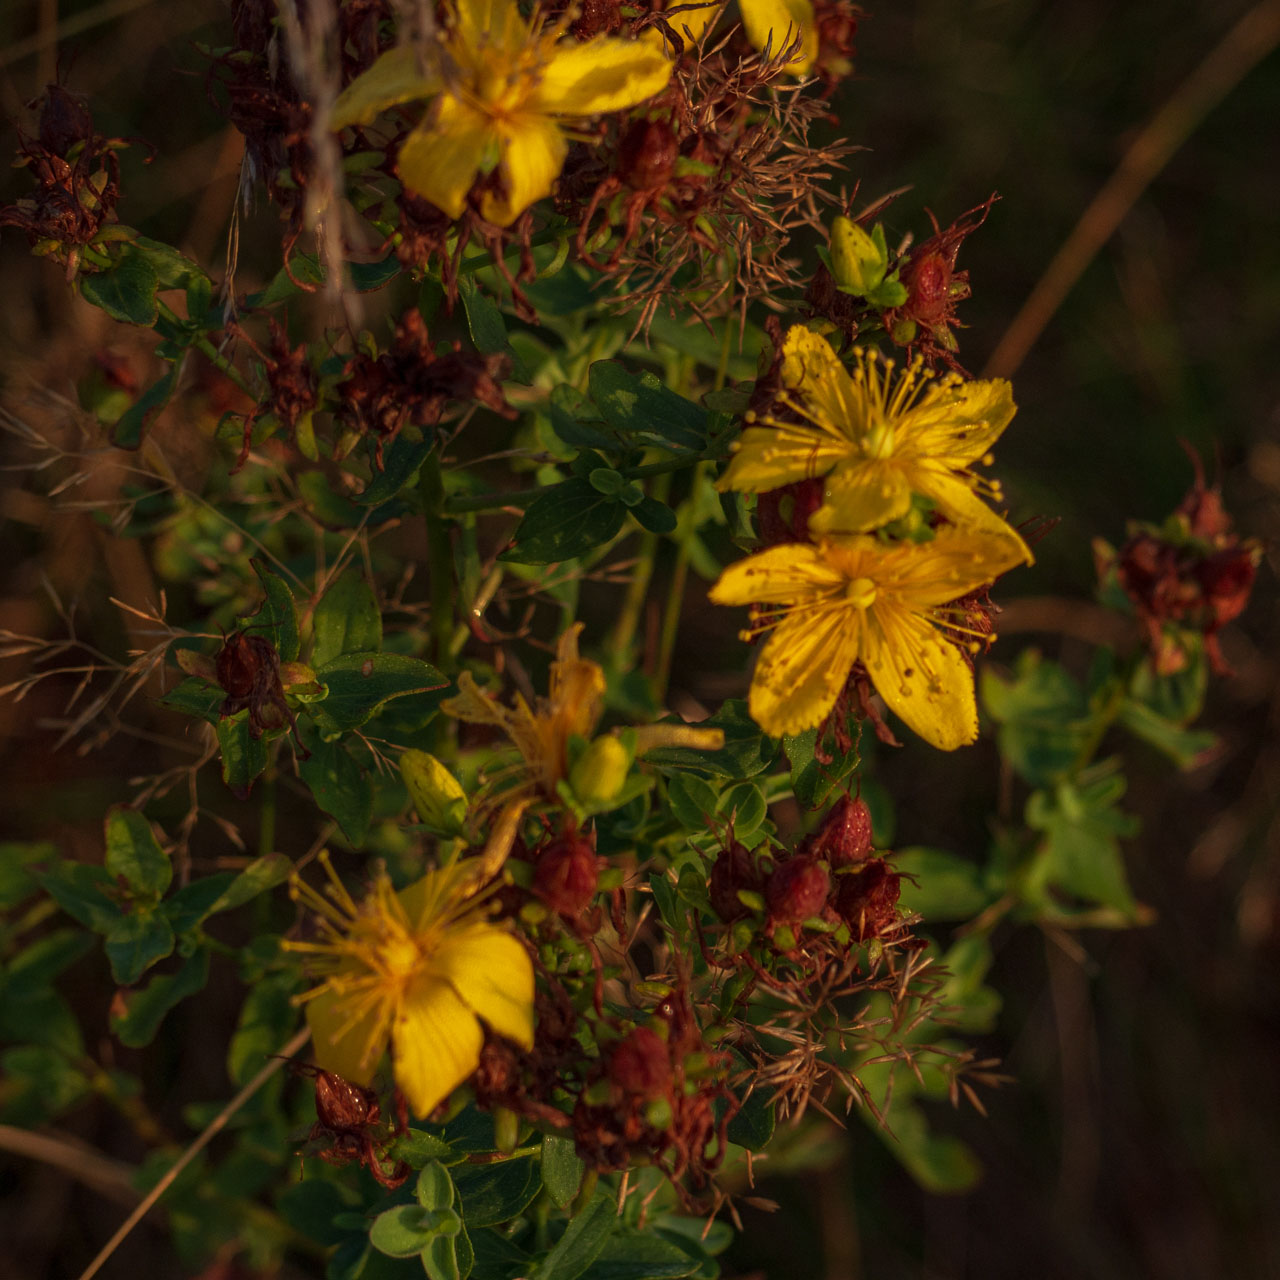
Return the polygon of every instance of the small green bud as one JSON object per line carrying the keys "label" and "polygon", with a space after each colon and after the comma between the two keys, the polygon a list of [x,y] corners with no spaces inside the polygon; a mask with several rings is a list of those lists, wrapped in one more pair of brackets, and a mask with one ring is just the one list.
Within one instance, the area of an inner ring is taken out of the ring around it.
{"label": "small green bud", "polygon": [[916,322],[906,318],[901,318],[893,326],[890,336],[897,345],[907,346],[915,339],[918,329]]}
{"label": "small green bud", "polygon": [[507,1108],[499,1106],[492,1109],[495,1148],[500,1152],[507,1154],[515,1150],[519,1139],[519,1116]]}
{"label": "small green bud", "polygon": [[468,803],[466,794],[458,781],[443,763],[428,753],[413,748],[403,751],[400,760],[401,772],[420,820],[424,825],[437,834],[454,837],[463,832]]}
{"label": "small green bud", "polygon": [[618,795],[626,781],[632,762],[632,756],[623,743],[611,735],[604,735],[591,741],[570,769],[569,784],[574,795],[583,806],[590,807],[606,805]]}
{"label": "small green bud", "polygon": [[837,284],[843,291],[864,296],[874,291],[884,279],[887,268],[887,253],[881,228],[877,226],[873,237],[860,226],[844,216],[837,216],[832,223],[830,242],[830,257],[832,272]]}

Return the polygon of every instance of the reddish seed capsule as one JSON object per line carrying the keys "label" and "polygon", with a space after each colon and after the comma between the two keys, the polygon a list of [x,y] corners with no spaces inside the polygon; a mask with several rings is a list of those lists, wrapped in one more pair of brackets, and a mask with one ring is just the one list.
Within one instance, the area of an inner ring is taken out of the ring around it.
{"label": "reddish seed capsule", "polygon": [[338,1130],[362,1127],[376,1123],[381,1113],[373,1091],[355,1085],[338,1075],[318,1069],[315,1078],[315,1102],[318,1119],[327,1129]]}
{"label": "reddish seed capsule", "polygon": [[597,889],[599,874],[598,858],[591,843],[579,835],[560,837],[536,852],[533,890],[553,910],[567,916],[573,916],[583,911],[591,902]]}
{"label": "reddish seed capsule", "polygon": [[672,1075],[669,1048],[666,1042],[649,1028],[639,1026],[613,1048],[609,1061],[608,1073],[611,1080],[626,1092],[646,1098],[660,1097],[668,1089]]}
{"label": "reddish seed capsule", "polygon": [[890,869],[884,859],[876,858],[868,861],[856,872],[838,877],[835,909],[849,925],[856,939],[862,941],[878,936],[893,926],[897,918],[896,905],[900,895],[900,876]]}
{"label": "reddish seed capsule", "polygon": [[632,124],[620,141],[618,151],[618,175],[635,190],[655,190],[666,185],[672,175],[678,154],[676,136],[667,121],[641,121]]}
{"label": "reddish seed capsule", "polygon": [[829,811],[818,830],[808,837],[802,847],[802,852],[824,860],[834,868],[848,865],[865,859],[873,850],[873,836],[870,810],[863,800],[845,795]]}
{"label": "reddish seed capsule", "polygon": [[712,907],[720,918],[727,923],[747,915],[749,911],[738,896],[739,890],[759,892],[763,889],[763,879],[757,868],[752,853],[739,842],[735,841],[719,853],[710,873],[708,890]]}
{"label": "reddish seed capsule", "polygon": [[816,858],[800,855],[777,867],[770,876],[765,891],[771,917],[779,922],[798,922],[821,913],[825,905],[830,888],[830,875]]}

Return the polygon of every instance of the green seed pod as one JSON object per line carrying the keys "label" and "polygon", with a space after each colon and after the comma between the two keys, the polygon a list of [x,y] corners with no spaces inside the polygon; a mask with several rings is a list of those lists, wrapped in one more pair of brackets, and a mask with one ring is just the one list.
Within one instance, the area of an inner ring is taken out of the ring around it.
{"label": "green seed pod", "polygon": [[631,754],[623,743],[611,735],[604,735],[593,740],[570,769],[569,783],[571,790],[580,803],[589,808],[608,804],[618,795],[626,781],[632,761]]}

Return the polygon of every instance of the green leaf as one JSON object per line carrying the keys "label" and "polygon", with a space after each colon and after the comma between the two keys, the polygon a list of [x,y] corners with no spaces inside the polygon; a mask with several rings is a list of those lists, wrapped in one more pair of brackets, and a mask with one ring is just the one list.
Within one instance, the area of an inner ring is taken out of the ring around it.
{"label": "green leaf", "polygon": [[732,779],[748,779],[769,768],[777,754],[777,743],[762,733],[748,712],[746,701],[730,699],[724,702],[717,714],[699,723],[699,728],[722,728],[725,738],[724,746],[720,750],[710,751],[680,747],[657,748],[643,755],[644,762],[666,770],[689,770]]}
{"label": "green leaf", "polygon": [[197,927],[209,916],[213,907],[235,880],[237,875],[232,872],[222,872],[193,881],[173,894],[161,906],[176,934],[182,934]]}
{"label": "green leaf", "polygon": [[701,1264],[699,1259],[658,1235],[629,1228],[622,1228],[609,1237],[595,1260],[582,1274],[583,1280],[671,1280],[692,1275]]}
{"label": "green leaf", "polygon": [[676,773],[667,780],[667,798],[672,811],[683,827],[690,831],[702,832],[706,830],[717,811],[719,800],[718,792],[703,780],[693,775]]}
{"label": "green leaf", "polygon": [[453,1234],[438,1234],[421,1253],[420,1257],[423,1268],[430,1280],[462,1280],[469,1275],[474,1261],[469,1242],[459,1220],[458,1231]]}
{"label": "green leaf", "polygon": [[887,1146],[921,1187],[935,1194],[957,1194],[970,1190],[980,1178],[983,1167],[966,1144],[952,1135],[932,1133],[924,1111],[916,1105],[895,1106],[891,1108],[888,1118],[891,1134],[876,1126],[877,1131]]}
{"label": "green leaf", "polygon": [[238,798],[247,799],[253,783],[265,770],[269,761],[269,750],[265,739],[252,733],[248,709],[231,717],[219,720],[216,729],[222,760],[222,776],[225,784]]}
{"label": "green leaf", "polygon": [[551,564],[578,557],[613,538],[622,528],[627,508],[620,502],[597,491],[587,478],[575,477],[544,490],[533,500],[513,535],[513,545],[501,554],[500,559],[525,564]]}
{"label": "green leaf", "polygon": [[208,909],[205,917],[237,908],[260,894],[287,880],[292,870],[292,862],[285,854],[273,853],[256,859],[241,871],[227,888]]}
{"label": "green leaf", "polygon": [[1057,663],[1044,659],[1032,649],[1020,654],[1012,681],[1002,680],[991,667],[984,667],[980,680],[981,699],[986,710],[1000,725],[997,737],[999,751],[1022,777],[1034,786],[1046,786],[1079,766],[1095,737],[1093,718],[1082,687]]}
{"label": "green leaf", "polygon": [[735,837],[746,840],[762,825],[767,813],[767,805],[764,796],[759,787],[752,783],[742,783],[726,792],[719,800],[718,811],[726,821],[731,821]]}
{"label": "green leaf", "polygon": [[543,1138],[541,1157],[541,1176],[543,1185],[551,1201],[560,1209],[567,1208],[578,1193],[585,1170],[585,1164],[577,1154],[573,1140],[549,1134]]}
{"label": "green leaf", "polygon": [[379,261],[368,263],[347,263],[347,269],[352,286],[355,290],[362,293],[374,291],[385,286],[402,273],[403,267],[394,253]]}
{"label": "green leaf", "polygon": [[757,1089],[747,1097],[742,1106],[729,1122],[727,1132],[728,1140],[753,1152],[763,1150],[772,1137],[776,1126],[775,1109],[767,1097],[767,1090]]}
{"label": "green leaf", "polygon": [[319,667],[345,653],[364,651],[379,651],[382,647],[382,617],[372,588],[364,578],[353,572],[347,572],[331,585],[316,607],[313,619],[314,648],[310,664]]}
{"label": "green leaf", "polygon": [[133,913],[123,916],[106,935],[105,948],[115,981],[122,986],[133,986],[147,969],[173,952],[175,945],[175,936],[167,916],[155,911]]}
{"label": "green leaf", "polygon": [[75,1105],[89,1090],[88,1078],[57,1049],[35,1045],[22,1045],[6,1049],[0,1055],[0,1076],[5,1080],[5,1088],[0,1097],[0,1120],[30,1129],[55,1118]]}
{"label": "green leaf", "polygon": [[403,1204],[385,1211],[375,1218],[369,1233],[370,1244],[380,1252],[392,1257],[403,1258],[418,1255],[429,1246],[440,1230],[439,1213],[417,1204]]}
{"label": "green leaf", "polygon": [[538,1164],[531,1158],[525,1157],[483,1165],[455,1166],[454,1179],[460,1200],[462,1216],[468,1227],[494,1226],[517,1217],[538,1193],[541,1186]]}
{"label": "green leaf", "polygon": [[440,672],[424,661],[400,655],[368,651],[342,654],[317,670],[317,678],[329,688],[327,698],[307,708],[325,733],[339,733],[360,727],[392,700],[416,694],[424,695],[425,704],[434,709],[449,694],[450,684]]}
{"label": "green leaf", "polygon": [[143,433],[153,420],[166,406],[176,390],[178,369],[175,363],[129,407],[111,427],[111,441],[117,448],[136,450],[140,445]]}
{"label": "green leaf", "polygon": [[492,1229],[467,1230],[474,1251],[474,1263],[473,1276],[478,1280],[504,1280],[525,1275],[529,1268],[529,1255],[505,1237]]}
{"label": "green leaf", "polygon": [[362,847],[373,812],[373,785],[367,773],[354,759],[341,741],[318,743],[309,759],[300,760],[298,766],[299,774],[307,785],[320,809],[334,818],[353,847]]}
{"label": "green leaf", "polygon": [[277,1209],[284,1221],[308,1240],[322,1247],[330,1247],[343,1241],[349,1233],[334,1224],[335,1217],[358,1207],[358,1200],[354,1192],[346,1185],[319,1178],[309,1178],[302,1181],[289,1183],[276,1196]]}
{"label": "green leaf", "polygon": [[816,757],[818,729],[812,728],[798,735],[783,737],[783,749],[790,764],[793,794],[798,805],[807,810],[814,810],[826,804],[829,798],[860,766],[860,755],[856,746],[847,753],[837,754],[827,763]]}
{"label": "green leaf", "polygon": [[203,989],[209,978],[209,951],[203,948],[194,952],[176,973],[156,976],[143,989],[122,993],[124,1013],[112,1013],[111,1028],[116,1037],[127,1047],[140,1048],[150,1043],[167,1013],[184,999]]}
{"label": "green leaf", "polygon": [[506,327],[501,312],[489,297],[480,290],[473,276],[461,274],[458,278],[458,292],[463,304],[472,340],[477,350],[484,355],[500,354],[506,351],[508,346]]}
{"label": "green leaf", "polygon": [[248,986],[235,1031],[231,1035],[227,1051],[227,1070],[229,1079],[237,1086],[245,1085],[287,1038],[297,1025],[299,1011],[292,998],[297,986],[295,972],[272,974]]}
{"label": "green leaf", "polygon": [[81,863],[61,862],[38,876],[41,886],[57,903],[61,908],[81,924],[101,934],[109,932],[123,915],[122,907],[110,894],[115,892],[116,887],[111,876],[102,868]]}
{"label": "green leaf", "polygon": [[585,1272],[601,1253],[607,1241],[619,1225],[614,1199],[610,1194],[601,1189],[582,1211],[574,1217],[559,1240],[531,1275],[529,1280],[574,1280]]}
{"label": "green leaf", "polygon": [[226,698],[225,692],[218,686],[199,677],[187,676],[159,700],[162,706],[180,713],[201,719],[210,724],[217,724],[221,717],[220,710]]}
{"label": "green leaf", "polygon": [[437,1136],[411,1127],[407,1132],[395,1138],[388,1147],[388,1156],[392,1159],[405,1162],[415,1169],[422,1169],[428,1162],[441,1161],[453,1163],[462,1158],[453,1151],[449,1143]]}
{"label": "green leaf", "polygon": [[615,361],[598,361],[589,370],[589,389],[592,398],[609,425],[625,435],[647,438],[676,449],[701,452],[707,443],[707,412],[699,406],[672,391],[651,372],[632,374]]}
{"label": "green leaf", "polygon": [[917,912],[928,921],[968,920],[975,916],[987,906],[991,898],[984,887],[982,870],[973,863],[947,851],[925,847],[910,847],[898,851],[892,858],[893,870],[902,874],[900,905],[907,910]]}
{"label": "green leaf", "polygon": [[414,440],[402,434],[396,437],[384,451],[382,469],[375,472],[368,486],[352,500],[362,507],[376,507],[393,499],[405,488],[413,482],[422,465],[434,447],[434,437]]}
{"label": "green leaf", "polygon": [[253,627],[261,634],[265,634],[276,649],[281,662],[291,662],[297,659],[300,646],[299,631],[293,595],[287,583],[256,557],[251,563],[265,593],[265,598],[255,613],[239,619],[241,627]]}
{"label": "green leaf", "polygon": [[549,413],[552,430],[559,439],[570,446],[582,449],[602,450],[606,453],[618,453],[620,446],[618,439],[608,434],[595,422],[596,410],[591,401],[574,387],[563,383],[552,391],[549,401]]}
{"label": "green leaf", "polygon": [[113,319],[125,323],[146,327],[154,325],[158,317],[158,306],[155,295],[159,282],[156,270],[146,255],[127,247],[106,270],[93,274],[81,274],[78,279],[82,296]]}
{"label": "green leaf", "polygon": [[437,1160],[432,1160],[423,1166],[415,1183],[414,1197],[422,1207],[431,1210],[451,1209],[456,1198],[456,1190],[452,1179],[444,1165]]}
{"label": "green leaf", "polygon": [[676,513],[663,503],[651,497],[646,496],[639,502],[630,506],[630,513],[642,527],[655,534],[664,535],[674,532],[678,523]]}
{"label": "green leaf", "polygon": [[105,822],[105,868],[110,876],[123,878],[136,895],[143,895],[156,899],[162,896],[171,882],[173,873],[171,861],[161,848],[147,819],[138,811],[122,806],[116,806],[109,810]]}
{"label": "green leaf", "polygon": [[71,965],[95,945],[91,935],[71,929],[59,929],[26,947],[10,960],[5,973],[4,1000],[21,1000],[42,993],[62,971]]}
{"label": "green leaf", "polygon": [[1182,647],[1187,656],[1187,662],[1183,669],[1170,675],[1160,675],[1156,673],[1149,657],[1142,660],[1135,669],[1129,683],[1130,698],[1142,704],[1157,716],[1180,726],[1186,726],[1201,713],[1208,685],[1209,672],[1200,637],[1194,633],[1186,632]]}
{"label": "green leaf", "polygon": [[[1045,833],[1026,886],[1033,892],[1043,883],[1087,902],[1114,908],[1127,920],[1136,919],[1140,913],[1128,884],[1119,838],[1136,833],[1138,820],[1118,809],[1117,804],[1125,789],[1124,778],[1113,772],[1107,772],[1076,785],[1061,782],[1054,793],[1036,791],[1028,798],[1026,816],[1028,825]],[[1051,909],[1051,902],[1037,903],[1033,895],[1031,903]]]}
{"label": "green leaf", "polygon": [[18,905],[38,889],[39,881],[37,874],[30,868],[33,863],[54,858],[58,851],[53,843],[45,841],[32,842],[0,841],[0,910],[10,909]]}
{"label": "green leaf", "polygon": [[1210,731],[1185,729],[1175,721],[1164,717],[1142,702],[1126,699],[1120,711],[1119,722],[1131,732],[1167,756],[1179,769],[1188,769],[1204,762],[1218,744],[1218,737]]}

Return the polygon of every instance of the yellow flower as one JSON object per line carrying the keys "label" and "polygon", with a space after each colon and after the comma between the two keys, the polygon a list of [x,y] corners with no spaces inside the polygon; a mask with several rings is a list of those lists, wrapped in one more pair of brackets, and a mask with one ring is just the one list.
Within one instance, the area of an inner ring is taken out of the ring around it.
{"label": "yellow flower", "polygon": [[563,25],[545,29],[537,13],[531,21],[521,16],[514,0],[455,0],[439,46],[424,53],[405,45],[387,52],[338,97],[331,120],[333,129],[371,122],[382,109],[427,97],[435,99],[424,120],[409,134],[399,152],[398,169],[403,184],[456,219],[463,211],[467,194],[477,177],[498,170],[498,190],[486,189],[481,201],[482,217],[498,225],[509,225],[531,204],[550,193],[567,157],[568,141],[559,120],[630,108],[660,92],[670,79],[671,63],[658,43],[599,37],[582,43],[559,40]]}
{"label": "yellow flower", "polygon": [[[773,58],[785,49],[800,35],[801,45],[786,69],[794,76],[808,75],[818,54],[818,34],[811,0],[737,0],[746,36],[754,48],[763,51],[767,45]],[[709,4],[707,8],[673,15],[672,22],[678,32],[685,25],[697,40],[712,25],[720,10],[718,5]]]}
{"label": "yellow flower", "polygon": [[377,876],[366,899],[357,905],[324,858],[330,884],[325,896],[293,877],[292,895],[317,912],[322,942],[285,942],[286,948],[308,955],[307,968],[323,981],[303,997],[318,1066],[363,1086],[369,1083],[385,1048],[390,1043],[395,1080],[415,1114],[424,1118],[477,1068],[483,1041],[482,1023],[528,1050],[532,1048],[534,979],[529,954],[513,934],[488,920],[485,906],[474,897],[485,878],[474,860],[433,871],[397,893],[384,873]]}
{"label": "yellow flower", "polygon": [[[498,728],[514,743],[522,758],[521,763],[491,779],[495,790],[477,806],[482,814],[496,803],[502,807],[491,829],[484,856],[485,863],[500,864],[515,837],[522,815],[537,799],[556,801],[558,784],[567,777],[570,737],[590,738],[600,717],[605,686],[605,674],[597,663],[579,656],[578,639],[583,627],[577,623],[561,635],[551,670],[549,698],[532,708],[518,693],[511,710],[478,688],[470,673],[464,672],[458,678],[459,696],[442,703],[442,710],[459,720]],[[723,745],[723,731],[682,725],[650,725],[633,729],[638,754],[664,745],[716,750]]]}
{"label": "yellow flower", "polygon": [[817,544],[787,544],[769,548],[727,568],[709,593],[713,602],[729,605],[754,604],[752,634],[775,628],[761,654],[751,685],[749,705],[752,716],[770,735],[796,734],[819,723],[830,711],[855,662],[862,661],[884,702],[915,732],[940,749],[951,750],[977,738],[977,718],[972,671],[958,647],[938,629],[964,633],[963,614],[943,607],[1019,563],[1024,558],[1019,545],[1008,537],[980,531],[943,528],[932,542],[888,545],[871,536],[823,539]]}
{"label": "yellow flower", "polygon": [[748,426],[718,487],[759,493],[810,477],[827,476],[824,501],[809,523],[812,533],[854,533],[878,528],[908,513],[913,492],[928,498],[956,525],[982,528],[1015,541],[1027,561],[1032,557],[1019,536],[977,496],[983,492],[998,500],[999,486],[976,475],[969,467],[985,456],[1016,413],[1009,382],[1001,379],[967,382],[954,375],[933,381],[916,360],[895,379],[893,363],[860,349],[851,375],[825,339],[801,325],[790,329],[783,345],[782,381],[798,395],[783,402],[808,421],[808,425],[770,421],[768,426]]}

